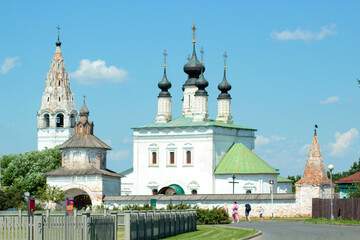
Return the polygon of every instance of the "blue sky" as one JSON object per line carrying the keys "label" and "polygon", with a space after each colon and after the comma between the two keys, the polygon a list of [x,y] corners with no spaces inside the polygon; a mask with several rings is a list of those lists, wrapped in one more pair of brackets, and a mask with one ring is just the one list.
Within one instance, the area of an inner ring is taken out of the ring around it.
{"label": "blue sky", "polygon": [[360,77],[360,29],[357,24],[360,20],[360,2],[355,1],[128,1],[0,1],[0,155],[29,151],[37,148],[37,124],[36,113],[39,109],[45,85],[45,77],[55,50],[58,24],[61,28],[62,51],[78,109],[82,104],[82,96],[86,94],[90,117],[95,122],[95,135],[110,144],[113,149],[108,155],[108,168],[120,172],[132,166],[132,127],[154,122],[157,109],[158,82],[163,77],[163,49],[168,52],[167,65],[168,79],[172,82],[173,112],[174,117],[179,117],[181,113],[182,86],[187,76],[183,71],[183,66],[192,49],[192,22],[196,23],[197,50],[204,48],[205,77],[209,82],[209,110],[211,118],[216,118],[218,86],[222,79],[224,50],[228,52],[227,77],[232,87],[232,112],[235,124],[258,129],[255,152],[272,166],[280,169],[282,176],[303,174],[309,146],[312,140],[314,123],[319,125],[318,134],[326,167],[330,163],[335,165],[335,172],[347,170],[360,157],[359,134],[359,117],[360,92],[356,79]]}

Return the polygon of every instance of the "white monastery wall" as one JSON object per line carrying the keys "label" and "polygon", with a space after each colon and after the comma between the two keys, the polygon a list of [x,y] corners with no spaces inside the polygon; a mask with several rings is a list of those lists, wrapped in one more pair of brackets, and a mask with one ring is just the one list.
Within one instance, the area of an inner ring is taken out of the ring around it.
{"label": "white monastery wall", "polygon": [[[273,174],[273,175],[268,174],[250,175],[244,175],[236,174],[235,182],[239,182],[235,184],[235,194],[245,194],[248,189],[253,193],[270,193],[270,187],[269,180],[274,180],[274,185],[277,186],[277,175]],[[217,194],[228,194],[233,192],[233,184],[228,182],[232,182],[232,175],[215,175],[215,190]],[[276,193],[278,189],[274,188],[274,193]]]}
{"label": "white monastery wall", "polygon": [[46,148],[52,148],[63,143],[67,140],[72,136],[74,135],[74,128],[38,128],[38,150],[42,150]]}
{"label": "white monastery wall", "polygon": [[120,195],[121,193],[121,178],[117,178],[105,176],[103,176],[103,195]]}

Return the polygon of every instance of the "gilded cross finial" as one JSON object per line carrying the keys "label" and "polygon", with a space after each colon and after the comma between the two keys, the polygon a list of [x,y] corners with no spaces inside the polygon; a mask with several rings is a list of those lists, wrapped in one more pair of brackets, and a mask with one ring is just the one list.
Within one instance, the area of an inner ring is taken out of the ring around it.
{"label": "gilded cross finial", "polygon": [[168,54],[166,52],[166,48],[163,53],[164,57],[164,68],[166,68],[166,58]]}
{"label": "gilded cross finial", "polygon": [[201,54],[201,63],[203,66],[203,61],[204,51],[202,47],[200,52]]}
{"label": "gilded cross finial", "polygon": [[226,69],[226,63],[228,56],[226,52],[226,50],[223,55],[224,59],[224,69]]}
{"label": "gilded cross finial", "polygon": [[195,44],[196,43],[195,38],[195,31],[197,30],[195,26],[195,24],[193,21],[193,28],[192,26],[193,34],[193,44]]}
{"label": "gilded cross finial", "polygon": [[58,37],[60,34],[60,29],[61,29],[59,25],[57,26],[58,32]]}

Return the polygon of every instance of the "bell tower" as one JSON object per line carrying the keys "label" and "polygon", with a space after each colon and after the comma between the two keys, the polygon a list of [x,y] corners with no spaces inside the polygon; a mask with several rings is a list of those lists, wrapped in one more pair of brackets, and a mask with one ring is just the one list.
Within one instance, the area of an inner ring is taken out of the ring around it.
{"label": "bell tower", "polygon": [[[37,114],[38,124],[38,150],[42,150],[46,148],[52,148],[61,144],[71,137],[74,133],[75,122],[78,116],[77,108],[76,107],[73,94],[70,87],[69,75],[66,71],[65,64],[61,50],[60,34],[58,32],[58,39],[56,43],[56,50],[53,58],[51,62],[50,70],[47,74],[45,84],[45,90],[42,96],[42,101],[40,109]],[[61,29],[58,26],[58,31]]]}

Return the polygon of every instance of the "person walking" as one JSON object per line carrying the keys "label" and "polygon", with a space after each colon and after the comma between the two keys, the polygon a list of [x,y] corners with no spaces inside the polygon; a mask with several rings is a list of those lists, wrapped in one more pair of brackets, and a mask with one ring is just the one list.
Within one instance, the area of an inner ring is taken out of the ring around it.
{"label": "person walking", "polygon": [[249,214],[251,210],[251,207],[249,203],[247,202],[246,201],[245,208],[245,213],[246,219],[250,224],[251,220]]}
{"label": "person walking", "polygon": [[234,223],[236,219],[237,223],[239,222],[238,207],[237,203],[235,200],[234,205],[232,209],[232,215],[233,223]]}
{"label": "person walking", "polygon": [[263,221],[263,211],[264,211],[262,207],[263,206],[260,206],[259,215],[260,213],[260,219],[262,223]]}

